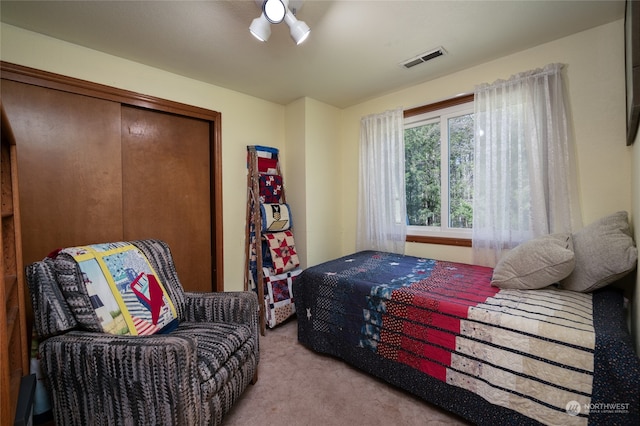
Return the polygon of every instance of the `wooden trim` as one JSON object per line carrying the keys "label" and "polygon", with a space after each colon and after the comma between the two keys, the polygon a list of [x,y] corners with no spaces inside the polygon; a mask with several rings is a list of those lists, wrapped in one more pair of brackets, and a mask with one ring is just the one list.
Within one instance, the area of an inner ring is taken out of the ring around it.
{"label": "wooden trim", "polygon": [[433,244],[448,245],[463,247],[472,247],[472,239],[457,238],[439,237],[428,236],[406,235],[406,242],[423,243]]}
{"label": "wooden trim", "polygon": [[16,145],[15,137],[11,126],[8,120],[7,116],[3,107],[2,106],[2,101],[0,97],[0,101],[1,127],[0,125],[1,140],[7,142],[8,140],[9,145]]}
{"label": "wooden trim", "polygon": [[404,110],[404,118],[407,118],[433,111],[466,103],[473,102],[474,100],[474,93],[470,94],[462,95],[459,96],[430,104]]}
{"label": "wooden trim", "polygon": [[212,254],[214,257],[214,262],[212,263],[213,273],[216,278],[216,291],[220,292],[224,292],[224,269],[223,248],[224,244],[223,233],[223,216],[222,161],[222,145],[221,114],[217,112],[218,118],[211,123],[214,143],[212,153],[213,157],[211,163],[213,167],[212,171],[214,184],[212,198],[213,202],[212,217],[212,223],[215,228],[214,237],[211,243],[215,245],[212,249]]}
{"label": "wooden trim", "polygon": [[221,113],[207,109],[167,100],[105,85],[23,66],[0,61],[0,68],[1,78],[9,80],[33,85],[112,101],[134,106],[212,121],[219,119]]}
{"label": "wooden trim", "polygon": [[29,373],[29,336],[27,329],[24,272],[21,244],[22,238],[20,217],[16,141],[0,98],[0,149],[1,153],[0,180],[0,208],[1,212],[0,235],[0,293],[0,424],[13,424],[16,412],[16,406],[19,396],[21,377]]}
{"label": "wooden trim", "polygon": [[205,120],[210,122],[213,145],[210,150],[212,158],[212,176],[214,185],[211,189],[212,211],[212,223],[214,238],[212,238],[212,273],[216,281],[216,291],[224,291],[223,248],[223,230],[222,163],[222,148],[221,113],[203,108],[138,93],[36,69],[6,62],[0,60],[0,78],[8,80],[61,91],[117,102],[123,104]]}

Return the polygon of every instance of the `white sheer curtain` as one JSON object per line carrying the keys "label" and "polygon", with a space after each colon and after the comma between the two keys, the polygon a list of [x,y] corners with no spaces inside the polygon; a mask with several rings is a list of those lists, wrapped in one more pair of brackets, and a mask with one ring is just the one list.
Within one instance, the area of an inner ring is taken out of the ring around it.
{"label": "white sheer curtain", "polygon": [[508,79],[477,86],[475,90],[475,147],[473,241],[474,263],[494,267],[503,252],[531,238],[550,233],[569,232],[581,226],[581,218],[574,161],[574,149],[569,135],[570,131],[566,116],[561,64],[550,64],[545,67],[515,75]]}
{"label": "white sheer curtain", "polygon": [[356,250],[378,250],[403,254],[406,235],[406,224],[404,154],[404,123],[403,110],[400,108],[382,113],[366,116],[361,119],[360,140],[360,168]]}

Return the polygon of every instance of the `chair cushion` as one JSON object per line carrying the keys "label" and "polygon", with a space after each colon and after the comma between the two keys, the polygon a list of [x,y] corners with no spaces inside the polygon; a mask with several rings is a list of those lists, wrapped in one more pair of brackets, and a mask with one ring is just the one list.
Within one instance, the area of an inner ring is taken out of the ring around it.
{"label": "chair cushion", "polygon": [[197,355],[203,401],[207,400],[220,390],[251,356],[255,351],[251,328],[245,324],[213,322],[182,322],[176,330],[170,334],[175,335],[183,335],[197,338]]}
{"label": "chair cushion", "polygon": [[137,247],[125,242],[103,244],[68,248],[59,251],[55,259],[56,271],[61,288],[78,322],[87,330],[104,332],[114,334],[147,335],[169,330],[177,326],[177,313],[159,277],[144,254]]}

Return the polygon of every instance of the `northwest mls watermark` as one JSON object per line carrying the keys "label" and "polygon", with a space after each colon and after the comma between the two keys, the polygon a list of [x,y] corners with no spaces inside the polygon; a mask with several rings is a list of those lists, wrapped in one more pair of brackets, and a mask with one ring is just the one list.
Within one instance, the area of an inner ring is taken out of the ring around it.
{"label": "northwest mls watermark", "polygon": [[581,404],[573,399],[566,404],[566,413],[572,416],[576,416],[582,413],[586,414],[593,413],[616,414],[628,414],[630,403],[595,403]]}

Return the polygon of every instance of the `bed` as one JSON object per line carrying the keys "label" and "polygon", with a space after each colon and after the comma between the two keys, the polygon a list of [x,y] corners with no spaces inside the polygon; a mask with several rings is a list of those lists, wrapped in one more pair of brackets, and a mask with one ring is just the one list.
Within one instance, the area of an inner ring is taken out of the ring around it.
{"label": "bed", "polygon": [[549,424],[553,425],[640,424],[640,362],[634,351],[626,325],[621,292],[610,286],[591,293],[568,291],[552,286],[537,290],[503,289],[491,286],[492,268],[372,251],[363,251],[306,269],[292,285],[298,320],[298,340],[313,351],[337,357],[356,367],[477,424]]}

